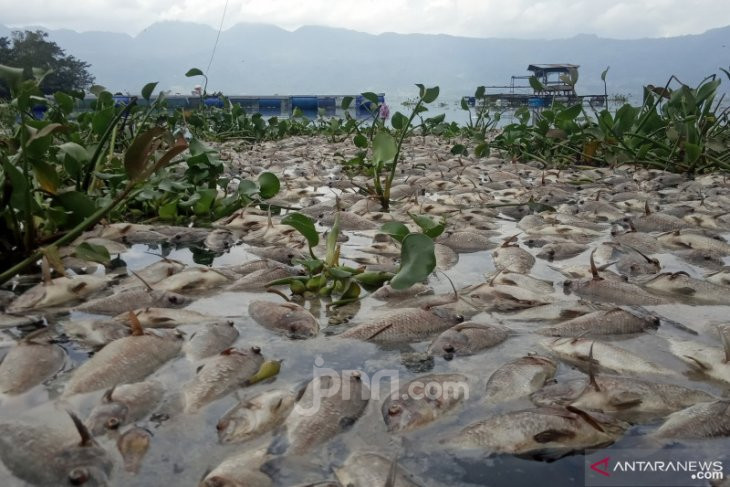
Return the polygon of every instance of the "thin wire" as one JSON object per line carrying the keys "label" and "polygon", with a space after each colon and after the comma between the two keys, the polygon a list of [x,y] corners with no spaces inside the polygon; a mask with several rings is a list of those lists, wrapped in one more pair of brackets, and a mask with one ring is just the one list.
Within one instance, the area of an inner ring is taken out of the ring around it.
{"label": "thin wire", "polygon": [[229,2],[226,0],[221,20],[217,34],[215,42],[208,65],[205,72],[208,74],[213,61],[219,40],[224,22],[227,8]]}

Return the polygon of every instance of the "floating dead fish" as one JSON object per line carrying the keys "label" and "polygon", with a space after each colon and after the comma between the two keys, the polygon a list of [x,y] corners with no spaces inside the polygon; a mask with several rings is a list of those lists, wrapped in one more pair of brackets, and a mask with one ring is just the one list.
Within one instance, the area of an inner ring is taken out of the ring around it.
{"label": "floating dead fish", "polygon": [[595,366],[595,370],[610,373],[642,375],[646,374],[665,375],[671,373],[671,371],[663,369],[639,356],[624,349],[607,343],[581,338],[560,338],[553,340],[542,341],[543,346],[564,361],[587,371],[591,366]]}
{"label": "floating dead fish", "polygon": [[277,303],[268,301],[254,300],[249,305],[248,312],[252,319],[264,327],[277,331],[284,332],[291,338],[309,338],[315,336],[319,331],[319,326],[317,320],[311,313],[301,306],[297,304],[288,302],[284,303]]}
{"label": "floating dead fish", "polygon": [[730,287],[730,267],[724,267],[723,269],[713,273],[705,275],[705,279],[709,282],[719,285]]}
{"label": "floating dead fish", "polygon": [[568,320],[594,311],[597,307],[581,302],[560,302],[542,305],[514,312],[504,316],[506,319],[531,322],[536,321],[545,321]]}
{"label": "floating dead fish", "polygon": [[453,250],[449,247],[440,243],[434,243],[434,252],[436,260],[436,268],[443,271],[450,269],[457,264],[459,260],[458,253]]}
{"label": "floating dead fish", "polygon": [[437,242],[450,248],[457,253],[469,253],[493,249],[498,245],[489,240],[489,236],[478,233],[466,231],[457,231],[455,232],[448,232],[437,240]]}
{"label": "floating dead fish", "polygon": [[678,230],[689,227],[691,225],[682,219],[672,215],[660,213],[646,213],[648,214],[636,218],[630,219],[631,223],[636,230],[640,232],[665,232]]}
{"label": "floating dead fish", "polygon": [[86,422],[89,429],[94,436],[99,436],[110,430],[117,430],[121,427],[142,419],[153,412],[161,402],[165,393],[165,387],[158,380],[148,380],[146,381],[119,385],[106,391],[102,397],[100,403],[93,408]]}
{"label": "floating dead fish", "polygon": [[239,335],[233,321],[227,320],[223,321],[205,323],[190,336],[183,346],[183,351],[189,359],[194,361],[203,359],[220,353],[231,346],[235,342]]}
{"label": "floating dead fish", "polygon": [[259,347],[253,347],[249,350],[244,350],[233,348],[225,350],[218,355],[208,360],[199,370],[194,379],[183,387],[183,392],[185,399],[185,411],[194,412],[211,402],[224,396],[236,389],[257,372],[264,360]]}
{"label": "floating dead fish", "polygon": [[48,343],[40,338],[35,338],[39,333],[46,333],[44,328],[19,341],[16,345],[9,350],[0,364],[0,393],[12,395],[22,394],[57,373],[64,365],[66,361],[66,353],[63,348],[56,344]]}
{"label": "floating dead fish", "polygon": [[381,409],[382,415],[389,432],[405,432],[425,426],[435,421],[468,398],[468,385],[466,376],[458,374],[431,374],[429,375],[421,376],[405,384],[391,394],[383,403]]}
{"label": "floating dead fish", "polygon": [[371,294],[376,299],[388,301],[394,301],[415,296],[428,295],[433,295],[433,289],[425,284],[417,283],[407,288],[398,290],[394,289],[388,284],[381,287]]}
{"label": "floating dead fish", "polygon": [[495,346],[504,341],[509,337],[509,330],[501,325],[482,324],[471,322],[463,322],[452,327],[441,333],[430,345],[428,349],[428,354],[442,356],[448,360],[456,356],[466,356],[471,355],[488,348]]}
{"label": "floating dead fish", "polygon": [[256,247],[252,246],[245,249],[250,253],[258,256],[267,259],[287,265],[293,265],[293,261],[296,259],[306,259],[308,255],[299,250],[288,247]]}
{"label": "floating dead fish", "polygon": [[249,450],[227,458],[206,475],[198,486],[201,487],[270,487],[274,485],[270,477],[260,471],[261,459],[257,458],[252,458],[252,454]]}
{"label": "floating dead fish", "polygon": [[613,335],[635,334],[657,329],[660,324],[660,319],[650,315],[642,316],[620,308],[614,308],[609,310],[600,310],[580,316],[556,325],[540,328],[537,333],[548,336],[561,337],[587,337]]}
{"label": "floating dead fish", "polygon": [[40,283],[27,290],[10,304],[7,309],[8,313],[24,312],[30,310],[63,305],[86,298],[92,294],[105,288],[109,282],[109,278],[89,275],[79,275],[72,278],[66,277],[53,278],[48,284]]}
{"label": "floating dead fish", "polygon": [[224,444],[248,441],[274,429],[284,421],[294,406],[296,397],[293,392],[281,390],[271,390],[246,399],[242,400],[226,412],[216,425],[219,441]]}
{"label": "floating dead fish", "polygon": [[297,275],[294,271],[286,268],[277,267],[272,269],[267,268],[254,271],[240,278],[226,288],[229,291],[264,291],[266,284],[273,281],[290,277]]}
{"label": "floating dead fish", "polygon": [[496,270],[527,274],[531,270],[535,262],[535,258],[528,252],[512,242],[517,236],[509,238],[499,247],[492,252],[492,256]]}
{"label": "floating dead fish", "polygon": [[537,255],[538,258],[552,262],[556,260],[565,260],[576,256],[582,253],[588,248],[586,245],[569,242],[562,242],[560,243],[551,243],[544,246]]}
{"label": "floating dead fish", "polygon": [[65,486],[78,485],[101,486],[107,485],[114,465],[106,451],[98,445],[80,420],[69,412],[80,436],[74,439],[66,433],[44,426],[15,423],[0,423],[0,458],[9,471],[18,478],[30,484],[41,486]]}
{"label": "floating dead fish", "polygon": [[171,359],[178,355],[182,346],[182,337],[176,332],[170,332],[157,330],[145,332],[137,321],[133,326],[133,335],[113,341],[104,347],[91,358],[75,369],[65,388],[64,394],[68,395],[99,390],[126,383],[141,381]]}
{"label": "floating dead fish", "polygon": [[334,470],[340,485],[351,487],[371,487],[375,486],[396,487],[418,487],[419,484],[412,480],[412,476],[398,465],[396,459],[390,460],[376,453],[364,452],[355,452],[350,454],[343,466]]}
{"label": "floating dead fish", "polygon": [[657,259],[649,257],[641,252],[635,250],[627,254],[622,255],[617,262],[616,265],[617,270],[623,275],[630,277],[634,277],[648,274],[652,275],[661,271],[661,267],[659,262]]}
{"label": "floating dead fish", "polygon": [[730,255],[730,246],[727,242],[698,233],[694,231],[677,231],[661,235],[656,239],[668,248],[679,249],[685,249],[704,250],[716,252],[725,255]]}
{"label": "floating dead fish", "polygon": [[[679,250],[672,253],[689,263],[707,269],[720,270],[724,268],[725,264],[725,258],[726,254],[712,250],[700,249],[690,249],[686,250]],[[730,282],[724,285],[730,286]]]}
{"label": "floating dead fish", "polygon": [[715,401],[696,404],[670,415],[654,434],[657,438],[690,439],[713,438],[730,436],[730,400],[724,399]]}
{"label": "floating dead fish", "polygon": [[153,307],[161,308],[165,307],[178,308],[189,304],[192,300],[180,294],[166,290],[139,288],[130,288],[111,295],[88,301],[74,308],[77,311],[88,313],[115,315],[135,310],[140,308]]}
{"label": "floating dead fish", "polygon": [[122,434],[117,441],[117,447],[124,461],[124,469],[129,473],[138,474],[143,459],[149,448],[152,435],[148,430],[138,427],[133,427]]}
{"label": "floating dead fish", "polygon": [[138,287],[146,285],[153,285],[172,275],[182,271],[186,267],[182,263],[174,260],[166,258],[155,262],[141,269],[135,271],[133,275],[125,277],[115,288],[116,292],[129,288]]}
{"label": "floating dead fish", "polygon": [[463,321],[463,317],[443,308],[434,308],[430,310],[419,308],[401,308],[392,313],[370,322],[358,325],[342,333],[337,337],[346,338],[352,338],[369,341],[382,342],[420,341],[445,330]]}
{"label": "floating dead fish", "polygon": [[334,224],[336,216],[339,216],[339,225],[342,230],[366,230],[378,228],[378,223],[350,211],[340,211],[323,214],[319,220],[322,225],[331,227]]}
{"label": "floating dead fish", "polygon": [[[173,328],[181,325],[206,323],[211,321],[215,321],[217,318],[206,315],[187,309],[148,307],[149,308],[135,309],[133,312],[142,326],[146,328]],[[112,320],[129,326],[131,324],[129,312],[117,315]]]}
{"label": "floating dead fish", "polygon": [[669,340],[669,348],[672,353],[685,362],[696,371],[710,378],[728,383],[730,383],[730,346],[723,331],[721,338],[724,348],[704,344],[689,340],[679,340],[675,339]]}
{"label": "floating dead fish", "polygon": [[662,273],[643,283],[644,286],[655,291],[682,298],[689,300],[694,303],[726,305],[730,303],[730,288],[706,281],[692,278],[686,273],[681,271],[672,273]]}
{"label": "floating dead fish", "polygon": [[178,291],[205,290],[221,286],[229,282],[228,277],[214,269],[199,267],[193,267],[166,278],[154,285],[155,289],[169,292]]}
{"label": "floating dead fish", "polygon": [[346,374],[317,376],[307,385],[300,399],[284,424],[284,432],[272,442],[269,451],[274,454],[302,455],[311,451],[350,427],[357,421],[364,412],[370,397],[368,386],[361,380],[360,374],[356,371]]}
{"label": "floating dead fish", "polygon": [[460,293],[463,299],[467,300],[470,304],[484,311],[498,311],[502,312],[513,311],[537,306],[549,303],[551,298],[542,293],[532,291],[518,286],[508,285],[500,285],[492,283],[482,283],[467,288]]}
{"label": "floating dead fish", "polygon": [[499,403],[526,396],[544,386],[546,382],[554,377],[557,369],[557,364],[549,358],[537,355],[529,355],[509,362],[499,368],[492,374],[487,382],[485,400],[490,403]]}
{"label": "floating dead fish", "polygon": [[236,239],[234,235],[230,230],[218,228],[211,231],[206,237],[204,241],[204,246],[213,252],[223,252],[230,248],[234,244]]}
{"label": "floating dead fish", "polygon": [[509,412],[495,415],[467,426],[459,433],[446,441],[447,446],[463,449],[475,448],[492,453],[504,453],[541,458],[555,459],[570,453],[588,448],[600,448],[611,444],[628,428],[628,424],[599,413],[590,414],[574,408],[563,408],[543,407],[540,408]]}

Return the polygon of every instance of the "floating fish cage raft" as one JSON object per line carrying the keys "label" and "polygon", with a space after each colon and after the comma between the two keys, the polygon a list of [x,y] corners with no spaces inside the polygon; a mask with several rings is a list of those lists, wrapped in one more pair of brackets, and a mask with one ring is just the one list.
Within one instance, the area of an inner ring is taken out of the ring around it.
{"label": "floating fish cage raft", "polygon": [[[573,73],[576,81],[579,65],[567,64],[544,64],[536,65],[530,64],[527,69],[533,74],[526,76],[512,76],[509,85],[486,86],[487,89],[506,89],[510,91],[495,93],[485,93],[484,97],[478,100],[473,96],[463,97],[469,106],[474,107],[478,105],[513,107],[525,106],[537,109],[549,106],[554,103],[569,104],[587,103],[593,106],[606,106],[606,94],[584,95],[578,95],[575,91],[575,84],[570,82],[570,78]],[[524,80],[528,80],[534,76],[540,83],[541,89],[528,85],[520,85]]]}
{"label": "floating fish cage raft", "polygon": [[[268,117],[276,117],[287,118],[291,117],[296,109],[306,118],[344,116],[346,112],[355,117],[360,118],[371,116],[372,110],[377,108],[373,103],[361,95],[305,95],[283,96],[278,95],[266,96],[245,96],[241,95],[221,96],[210,95],[206,96],[167,95],[165,99],[168,109],[172,110],[183,109],[194,109],[204,106],[224,108],[226,98],[230,103],[240,105],[248,114],[259,113]],[[96,98],[91,96],[77,103],[77,110],[81,112],[91,110],[92,105]],[[120,105],[131,103],[133,95],[114,95],[114,102]],[[352,98],[352,102],[347,110],[342,109],[342,101],[348,96]],[[137,97],[137,104],[144,106],[148,102],[141,97]],[[381,92],[378,96],[378,103],[385,103],[385,95]]]}

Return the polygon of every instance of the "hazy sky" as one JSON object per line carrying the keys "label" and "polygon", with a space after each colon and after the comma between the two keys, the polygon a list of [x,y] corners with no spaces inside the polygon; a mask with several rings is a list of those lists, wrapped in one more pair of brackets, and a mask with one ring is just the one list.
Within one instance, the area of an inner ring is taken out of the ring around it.
{"label": "hazy sky", "polygon": [[[383,32],[414,33],[440,33],[476,37],[558,38],[584,33],[616,38],[659,37],[701,33],[706,30],[730,24],[730,0],[230,0],[223,29],[239,22],[258,22],[274,24],[291,31],[302,25],[321,25],[347,28],[376,34]],[[30,25],[78,30],[105,30],[135,34],[154,22],[164,20],[181,20],[205,23],[217,27],[226,1],[220,0],[0,0],[0,24],[16,27]]]}

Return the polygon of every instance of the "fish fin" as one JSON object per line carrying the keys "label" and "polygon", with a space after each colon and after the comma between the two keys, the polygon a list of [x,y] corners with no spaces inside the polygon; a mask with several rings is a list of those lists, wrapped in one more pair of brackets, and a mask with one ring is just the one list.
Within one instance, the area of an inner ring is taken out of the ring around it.
{"label": "fish fin", "polygon": [[638,393],[634,393],[626,391],[610,398],[609,403],[610,404],[618,409],[626,409],[634,407],[639,405],[643,402],[641,397]]}
{"label": "fish fin", "polygon": [[587,423],[595,429],[601,432],[606,432],[603,428],[589,413],[571,405],[566,406],[566,408],[569,411],[579,416],[584,419]]}
{"label": "fish fin", "polygon": [[684,357],[690,360],[693,365],[701,371],[707,371],[712,369],[712,366],[694,357],[688,355],[684,355]]}
{"label": "fish fin", "polygon": [[83,447],[91,446],[95,443],[93,437],[85,425],[76,414],[69,410],[66,410],[72,420],[81,438],[79,445]]}
{"label": "fish fin", "polygon": [[132,336],[140,336],[144,334],[143,328],[136,314],[131,310],[128,315],[129,319],[130,327],[132,330]]}
{"label": "fish fin", "polygon": [[130,270],[130,271],[136,278],[140,280],[149,291],[153,291],[154,290],[151,285],[146,282],[141,276],[134,271]]}
{"label": "fish fin", "polygon": [[501,245],[501,247],[508,247],[515,242],[517,238],[522,232],[516,234],[505,239],[504,241]]}
{"label": "fish fin", "polygon": [[593,355],[593,349],[595,342],[592,342],[589,351],[588,363],[589,385],[595,389],[595,391],[600,392],[601,390],[596,380],[595,375],[595,366],[596,362]]}
{"label": "fish fin", "polygon": [[41,263],[42,277],[43,285],[50,285],[52,282],[50,265],[47,257],[45,255],[42,259]]}
{"label": "fish fin", "polygon": [[85,282],[82,282],[75,285],[71,288],[71,290],[73,293],[77,293],[89,285]]}
{"label": "fish fin", "polygon": [[541,432],[534,435],[533,438],[537,443],[548,443],[558,441],[575,437],[575,433],[569,430],[565,430],[549,429]]}
{"label": "fish fin", "polygon": [[596,249],[595,249],[591,252],[590,257],[590,267],[592,275],[592,279],[595,280],[602,280],[601,276],[600,278],[598,270],[595,263],[594,256]]}
{"label": "fish fin", "polygon": [[102,401],[108,403],[112,402],[112,396],[114,391],[116,387],[116,385],[112,387],[105,391],[102,397]]}

